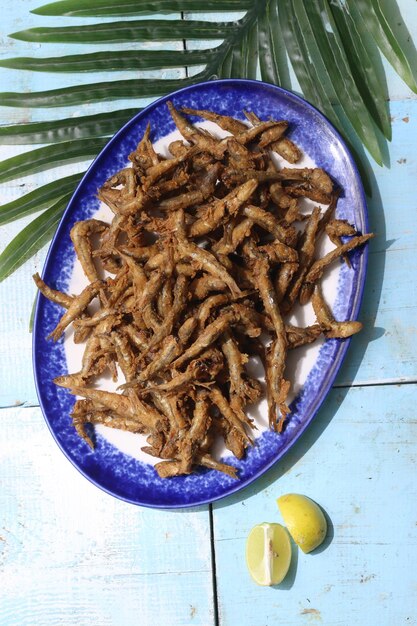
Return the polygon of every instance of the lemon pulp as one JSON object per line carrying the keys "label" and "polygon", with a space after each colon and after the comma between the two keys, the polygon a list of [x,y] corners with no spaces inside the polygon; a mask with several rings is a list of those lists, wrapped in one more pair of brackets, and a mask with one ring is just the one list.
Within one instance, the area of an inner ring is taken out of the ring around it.
{"label": "lemon pulp", "polygon": [[260,585],[267,586],[279,584],[285,577],[288,571],[291,560],[291,543],[286,529],[281,525],[277,523],[270,523],[264,522],[253,527],[248,536],[246,546],[246,563],[251,576],[256,583]]}

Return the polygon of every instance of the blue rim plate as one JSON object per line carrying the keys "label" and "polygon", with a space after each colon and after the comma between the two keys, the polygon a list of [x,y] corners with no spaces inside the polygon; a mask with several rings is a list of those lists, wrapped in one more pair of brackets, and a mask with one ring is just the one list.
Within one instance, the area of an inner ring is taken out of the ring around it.
{"label": "blue rim plate", "polygon": [[[97,446],[93,452],[76,434],[69,415],[75,399],[68,390],[56,387],[51,380],[67,371],[63,340],[55,344],[45,339],[63,314],[60,307],[39,296],[35,313],[33,343],[33,360],[36,386],[41,408],[52,434],[65,455],[86,478],[105,491],[127,502],[155,508],[176,508],[206,504],[236,492],[258,478],[289,450],[313,419],[329,390],[348,348],[349,340],[328,340],[321,347],[316,360],[302,388],[291,405],[292,412],[286,430],[281,434],[264,431],[242,461],[227,459],[238,468],[239,481],[212,470],[201,470],[192,475],[160,480],[152,466],[126,455],[102,437],[97,437]],[[76,257],[68,234],[75,221],[89,218],[100,208],[96,192],[106,179],[126,165],[128,155],[135,147],[150,120],[153,131],[152,141],[156,141],[175,129],[165,103],[170,98],[178,106],[212,110],[243,119],[243,110],[251,110],[264,120],[270,117],[287,119],[290,123],[291,136],[300,148],[320,167],[324,168],[343,189],[337,212],[338,217],[348,219],[360,232],[367,232],[367,213],[364,193],[356,166],[343,140],[326,118],[311,105],[293,93],[259,81],[233,79],[206,82],[182,89],[153,103],[128,122],[109,142],[92,164],[77,188],[62,218],[50,247],[43,271],[44,281],[54,288],[67,292]],[[340,264],[334,310],[337,319],[355,319],[358,314],[363,292],[368,254],[366,247],[352,254],[352,269]]]}

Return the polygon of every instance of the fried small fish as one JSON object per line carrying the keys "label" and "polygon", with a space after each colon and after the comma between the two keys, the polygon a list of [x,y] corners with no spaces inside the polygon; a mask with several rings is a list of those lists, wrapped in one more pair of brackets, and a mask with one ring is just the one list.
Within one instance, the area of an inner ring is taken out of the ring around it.
{"label": "fried small fish", "polygon": [[[154,469],[164,480],[192,473],[202,467],[221,472],[236,480],[237,468],[214,457],[219,438],[237,459],[244,459],[247,448],[253,444],[257,420],[251,418],[247,407],[259,401],[266,390],[269,427],[280,434],[291,420],[289,401],[291,375],[287,370],[288,352],[314,342],[318,337],[343,339],[361,330],[359,321],[336,321],[321,292],[320,280],[327,267],[341,256],[350,268],[349,251],[367,242],[372,235],[359,235],[351,224],[335,215],[340,190],[326,171],[318,167],[287,167],[283,160],[295,165],[303,155],[291,137],[291,125],[287,120],[261,119],[253,112],[243,112],[247,120],[231,118],[220,111],[176,107],[169,101],[166,106],[182,138],[170,142],[168,158],[155,151],[150,123],[129,157],[130,163],[111,176],[96,193],[114,215],[109,223],[93,218],[74,223],[70,234],[79,264],[90,284],[75,296],[52,289],[37,274],[33,277],[42,294],[66,310],[49,336],[56,341],[72,326],[74,341],[86,341],[78,371],[55,377],[55,384],[84,399],[77,399],[71,414],[75,431],[94,450],[94,426],[100,425],[146,436],[142,451],[158,459]],[[311,303],[318,322],[305,327],[294,324],[295,306]],[[318,259],[319,243],[325,236],[337,247]],[[252,368],[256,360],[264,366],[265,382],[254,377]],[[326,205],[307,214],[305,199]],[[116,393],[103,388],[109,376],[119,386]],[[194,120],[198,117],[211,123],[212,133]]]}

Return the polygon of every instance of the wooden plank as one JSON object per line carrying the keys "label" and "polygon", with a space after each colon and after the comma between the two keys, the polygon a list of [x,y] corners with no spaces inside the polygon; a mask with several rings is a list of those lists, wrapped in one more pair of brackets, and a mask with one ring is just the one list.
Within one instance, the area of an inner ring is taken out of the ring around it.
{"label": "wooden plank", "polygon": [[397,381],[415,381],[417,369],[416,356],[417,327],[415,322],[417,315],[417,286],[413,271],[416,266],[415,251],[417,247],[417,201],[414,182],[417,176],[417,161],[415,153],[415,143],[417,135],[417,100],[408,100],[404,102],[391,102],[390,107],[393,123],[393,139],[389,148],[390,168],[373,166],[373,196],[368,202],[370,230],[376,233],[376,237],[370,244],[368,272],[360,318],[364,324],[364,331],[354,337],[345,362],[337,380],[337,384],[367,384]]}
{"label": "wooden plank", "polygon": [[[345,390],[334,390],[315,422],[295,449],[280,464],[241,497],[232,498],[215,506],[216,553],[221,624],[301,624],[315,621],[333,625],[350,623],[387,625],[416,623],[414,604],[416,581],[414,571],[417,538],[412,508],[416,493],[412,478],[415,468],[415,386],[352,389],[344,403]],[[213,624],[209,528],[206,509],[179,513],[143,510],[121,503],[93,487],[75,471],[52,442],[38,409],[1,410],[4,429],[0,448],[0,473],[1,479],[0,570],[3,582],[0,623],[26,625],[151,623],[156,618],[163,624]],[[413,267],[415,242],[415,195],[412,187],[417,173],[413,147],[416,113],[414,98],[390,68],[387,75],[391,99],[409,101],[392,104],[394,139],[391,151],[392,170],[374,169],[384,203],[386,234],[374,242],[362,320],[374,322],[376,329],[355,338],[337,384],[415,379],[415,285],[404,268]],[[334,539],[322,554],[299,557],[297,570],[283,590],[258,589],[244,576],[243,547],[248,528],[264,519],[280,520],[273,499],[288,490],[305,491],[325,506],[334,523]],[[31,372],[30,337],[26,332],[34,290],[29,275],[42,266],[45,250],[0,287],[1,326],[0,335],[1,390],[0,403],[36,402]],[[52,24],[52,19],[28,14],[34,3],[25,0],[3,7],[2,34],[31,25]],[[41,89],[43,75],[2,71],[8,82],[7,89]],[[417,32],[415,0],[400,0],[398,4],[416,41]],[[48,118],[50,111],[0,110],[8,116],[4,121]],[[28,45],[1,38],[0,55],[28,54]],[[0,248],[22,227],[22,222],[0,229]],[[377,195],[371,205],[371,227],[381,230]],[[2,189],[3,202],[21,193],[20,182]],[[52,54],[52,47],[45,47],[41,54]],[[112,105],[104,103],[99,110],[108,110]]]}
{"label": "wooden plank", "polygon": [[[242,492],[214,505],[214,529],[218,594],[221,625],[250,624],[297,626],[313,623],[335,626],[350,624],[388,626],[395,624],[416,624],[415,602],[417,583],[415,563],[417,558],[417,522],[415,507],[417,496],[416,472],[417,414],[415,404],[417,385],[389,385],[380,387],[361,387],[348,390],[334,390],[311,426],[284,459],[253,485]],[[247,534],[253,525],[266,521],[283,523],[275,501],[278,496],[292,492],[306,494],[322,505],[331,520],[329,535],[324,547],[317,552],[306,556],[299,549],[287,580],[278,588],[261,588],[252,582],[246,570],[244,554]]]}
{"label": "wooden plank", "polygon": [[175,626],[190,624],[205,626],[213,624],[210,533],[207,507],[178,512],[146,509],[127,504],[102,492],[77,472],[54,443],[38,408],[1,409],[2,435],[0,445],[0,473],[1,479],[0,502],[0,577],[2,584],[0,607],[0,624],[27,626],[55,626],[60,623],[70,626],[150,624],[157,618],[160,623]]}

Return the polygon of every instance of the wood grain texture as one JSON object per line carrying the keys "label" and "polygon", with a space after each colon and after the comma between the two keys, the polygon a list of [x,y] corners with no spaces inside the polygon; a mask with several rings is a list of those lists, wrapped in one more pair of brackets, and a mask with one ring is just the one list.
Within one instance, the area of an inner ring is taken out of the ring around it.
{"label": "wood grain texture", "polygon": [[[417,459],[417,412],[415,401],[417,388],[414,384],[376,387],[359,387],[348,390],[333,390],[312,425],[285,458],[252,486],[214,506],[214,532],[216,552],[217,584],[221,625],[250,624],[297,626],[314,623],[330,626],[370,625],[387,626],[417,623],[416,606],[417,573],[415,567],[417,556],[417,484],[415,480]],[[279,496],[291,492],[307,494],[322,506],[330,519],[328,539],[316,552],[306,555],[296,549],[290,573],[278,588],[262,588],[253,583],[246,571],[244,555],[246,538],[252,526],[263,521],[283,523],[275,501]]]}
{"label": "wood grain texture", "polygon": [[393,128],[393,138],[389,153],[390,167],[380,168],[374,167],[372,172],[373,184],[373,195],[368,204],[370,230],[377,234],[371,243],[367,276],[360,318],[364,324],[364,330],[353,339],[345,362],[335,384],[370,384],[374,383],[417,380],[416,344],[417,338],[417,284],[413,275],[416,267],[415,251],[417,247],[417,197],[414,190],[417,173],[417,162],[415,148],[417,133],[417,98],[407,101],[390,103]]}
{"label": "wood grain texture", "polygon": [[156,511],[127,504],[104,493],[80,475],[55,445],[38,408],[1,409],[0,415],[2,430],[0,453],[0,577],[1,583],[0,626],[54,626],[60,624],[79,626],[100,626],[152,624],[156,615],[161,624],[180,626],[185,624],[207,626],[214,624],[213,611],[209,517],[206,506],[183,512]]}
{"label": "wood grain texture", "polygon": [[[330,626],[396,626],[416,624],[417,580],[415,566],[417,555],[416,481],[417,437],[416,384],[387,385],[391,382],[416,381],[416,193],[417,99],[385,62],[394,136],[388,152],[389,167],[367,166],[374,187],[370,204],[370,226],[379,236],[372,242],[366,290],[361,315],[366,329],[354,339],[336,382],[341,388],[333,390],[309,429],[284,460],[247,490],[214,506],[213,514],[219,618],[219,626],[261,626],[323,624]],[[98,490],[78,473],[56,447],[38,408],[19,407],[0,410],[2,433],[0,440],[0,626],[125,626],[161,624],[165,626],[217,626],[213,596],[209,514],[207,508],[178,512],[153,511],[126,504]],[[318,554],[304,555],[297,550],[289,576],[279,589],[258,588],[249,578],[244,565],[244,545],[249,528],[263,521],[281,521],[274,499],[288,491],[297,491],[315,498],[327,511],[330,521],[329,539]],[[30,274],[42,269],[46,248],[0,286],[0,406],[37,403],[32,377],[31,338],[27,331],[35,291]],[[7,39],[6,34],[32,26],[75,23],[74,19],[34,17],[28,12],[42,2],[22,0],[18,3],[4,3],[0,31],[0,57],[52,53],[55,46],[41,46]],[[0,124],[111,110],[112,102],[57,111],[0,108]],[[49,75],[0,69],[0,90],[41,90]],[[0,186],[0,204],[52,179],[48,172]],[[417,6],[414,0],[397,1],[413,40],[417,42]],[[28,219],[0,228],[0,250],[25,223]],[[23,147],[0,148],[0,159],[22,151]],[[54,86],[69,84],[74,77],[53,75]],[[80,51],[80,47],[66,45],[63,55]],[[69,166],[57,172],[68,175],[76,170]],[[104,46],[85,46],[84,50],[101,50]],[[402,18],[394,15],[391,23],[402,24]],[[92,76],[85,75],[78,80],[89,83]],[[132,107],[129,99],[120,106]]]}

